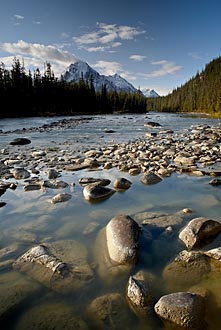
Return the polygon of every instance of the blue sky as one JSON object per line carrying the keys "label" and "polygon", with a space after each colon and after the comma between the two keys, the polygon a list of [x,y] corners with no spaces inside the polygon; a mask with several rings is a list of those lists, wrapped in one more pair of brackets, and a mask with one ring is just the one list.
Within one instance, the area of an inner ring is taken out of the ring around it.
{"label": "blue sky", "polygon": [[85,61],[101,74],[112,74],[117,73],[132,83],[135,87],[155,89],[160,95],[165,95],[188,80],[213,59],[221,55],[221,0],[132,0],[28,0],[0,0],[0,59],[7,67],[11,68],[14,56],[24,60],[25,69],[38,67],[43,74],[43,66],[46,61],[51,63],[53,71],[58,76],[72,63],[78,59]]}

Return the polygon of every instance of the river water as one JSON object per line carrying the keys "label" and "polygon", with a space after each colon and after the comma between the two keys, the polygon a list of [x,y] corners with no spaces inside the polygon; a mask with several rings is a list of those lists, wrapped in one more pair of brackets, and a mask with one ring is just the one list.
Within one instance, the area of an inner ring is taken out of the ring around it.
{"label": "river water", "polygon": [[[23,192],[23,182],[19,182],[16,190],[9,190],[2,196],[0,201],[8,203],[0,209],[0,249],[16,247],[7,257],[3,256],[2,261],[18,257],[30,248],[37,244],[62,240],[75,240],[79,242],[87,249],[89,262],[94,268],[96,274],[96,258],[93,254],[97,235],[100,229],[104,228],[111,218],[118,214],[126,214],[134,217],[141,212],[156,212],[172,215],[187,207],[193,210],[193,217],[202,216],[221,221],[220,188],[208,184],[210,178],[206,176],[198,177],[176,173],[155,185],[145,186],[140,183],[140,176],[131,176],[127,173],[121,173],[116,169],[92,171],[84,170],[73,173],[62,171],[61,179],[70,184],[69,188],[64,191],[72,193],[72,200],[54,205],[48,202],[55,190]],[[9,148],[9,142],[18,136],[27,137],[33,142],[29,145],[21,147],[32,150],[39,150],[49,147],[67,148],[81,152],[85,150],[109,144],[127,142],[143,138],[147,130],[144,126],[144,121],[151,121],[158,122],[164,130],[171,129],[177,133],[182,130],[187,130],[193,125],[205,124],[221,126],[220,120],[206,117],[159,113],[150,113],[139,115],[132,114],[122,115],[98,115],[91,118],[85,117],[85,121],[73,128],[64,129],[55,127],[48,131],[39,132],[32,129],[63,119],[62,117],[50,118],[0,119],[0,149]],[[92,325],[85,315],[88,306],[93,299],[104,294],[119,292],[125,297],[126,281],[103,281],[99,276],[95,276],[95,284],[89,293],[84,295],[84,299],[78,299],[74,296],[55,293],[47,287],[11,309],[9,302],[10,316],[5,322],[5,329],[26,329],[23,325],[26,319],[31,319],[38,307],[47,313],[54,301],[59,302],[62,316],[62,308],[67,305],[72,308],[75,315],[82,317],[88,325],[89,329],[99,329]],[[81,186],[77,183],[82,176],[108,178],[113,182],[115,178],[122,176],[129,179],[132,183],[132,187],[124,192],[116,193],[110,198],[99,203],[93,204],[84,200]],[[161,274],[164,267],[176,253],[186,248],[174,237],[174,255],[172,255],[167,240],[159,240],[158,243],[149,247],[149,251],[142,256],[136,268],[151,272],[157,277],[158,288],[162,286],[159,296],[165,293],[163,282]],[[118,329],[164,329],[163,325],[155,316],[151,322],[140,319],[129,309],[121,313],[128,313],[124,319],[124,325],[119,324]],[[20,279],[21,275],[10,268],[0,268],[0,298],[2,294],[7,295],[4,290],[5,284],[3,280],[6,276]],[[85,235],[85,228],[92,223],[96,223],[97,227],[90,235]],[[62,329],[63,320],[61,315],[60,325],[55,329]],[[106,272],[107,279],[112,276]],[[9,296],[13,295],[8,289]],[[4,158],[3,153],[0,157]]]}

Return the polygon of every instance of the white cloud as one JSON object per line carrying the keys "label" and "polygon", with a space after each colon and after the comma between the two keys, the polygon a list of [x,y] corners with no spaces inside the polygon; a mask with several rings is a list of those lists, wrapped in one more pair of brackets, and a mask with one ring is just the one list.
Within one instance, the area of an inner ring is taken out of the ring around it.
{"label": "white cloud", "polygon": [[24,16],[16,14],[14,16],[15,19],[20,20],[24,20]]}
{"label": "white cloud", "polygon": [[162,61],[155,61],[151,62],[152,65],[156,65],[160,66],[160,68],[151,72],[152,73],[139,73],[139,76],[141,76],[145,78],[154,78],[161,77],[166,75],[170,75],[174,74],[182,69],[182,66],[176,65],[176,63],[165,60],[160,60]]}
{"label": "white cloud", "polygon": [[135,55],[132,55],[128,58],[135,61],[139,61],[139,62],[144,60],[146,57],[147,56],[139,55],[133,54]]}
{"label": "white cloud", "polygon": [[122,71],[122,68],[120,63],[118,62],[112,61],[114,62],[109,61],[105,61],[102,60],[98,61],[93,65],[93,67],[99,70],[101,74],[108,75],[112,75],[121,71]]}
{"label": "white cloud", "polygon": [[[96,23],[97,28],[96,30],[82,35],[78,37],[73,37],[74,42],[76,43],[79,49],[84,49],[88,51],[101,51],[108,50],[115,47],[119,47],[122,43],[120,42],[123,40],[132,40],[138,35],[145,33],[145,31],[142,31],[135,27],[127,26],[120,26],[116,24]],[[94,45],[89,47],[88,45]]]}
{"label": "white cloud", "polygon": [[198,60],[202,60],[203,58],[199,53],[195,52],[191,52],[187,54],[192,57],[194,59]]}
{"label": "white cloud", "polygon": [[[52,68],[55,74],[59,74],[65,69],[63,68],[67,66],[71,63],[75,62],[78,59],[74,55],[57,47],[53,45],[46,45],[34,43],[28,43],[20,39],[17,43],[4,43],[0,44],[0,49],[5,52],[8,52],[9,54],[13,54],[13,57],[21,57],[24,59],[26,68],[30,65],[38,68],[43,67],[44,63],[47,61],[52,64]],[[0,60],[6,64],[1,58]]]}

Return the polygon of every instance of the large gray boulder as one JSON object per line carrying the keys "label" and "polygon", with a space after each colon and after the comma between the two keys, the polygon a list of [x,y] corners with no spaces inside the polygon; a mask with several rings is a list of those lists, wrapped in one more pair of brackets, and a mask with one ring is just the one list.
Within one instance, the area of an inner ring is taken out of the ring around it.
{"label": "large gray boulder", "polygon": [[182,327],[183,329],[200,330],[205,329],[204,310],[205,310],[204,306],[204,302],[202,297],[196,294],[188,292],[178,292],[176,293],[172,293],[161,297],[154,307],[155,311],[159,317],[166,321],[174,327]]}
{"label": "large gray boulder", "polygon": [[110,257],[112,260],[120,264],[136,264],[138,257],[138,247],[139,227],[137,223],[128,215],[117,215],[109,221],[106,227],[107,245]]}
{"label": "large gray boulder", "polygon": [[217,221],[203,217],[199,217],[191,220],[184,229],[180,232],[179,236],[180,240],[182,240],[188,249],[192,249],[193,247],[197,247],[205,245],[212,241],[221,231],[221,223]]}

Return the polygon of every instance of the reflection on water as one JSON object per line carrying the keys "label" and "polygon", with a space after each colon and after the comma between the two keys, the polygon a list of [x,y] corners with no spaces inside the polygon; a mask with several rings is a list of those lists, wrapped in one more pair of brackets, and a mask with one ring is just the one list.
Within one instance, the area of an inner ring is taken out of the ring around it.
{"label": "reflection on water", "polygon": [[[220,187],[208,184],[210,176],[197,177],[174,173],[171,177],[164,179],[156,185],[146,186],[140,182],[140,175],[134,176],[113,169],[108,170],[90,172],[85,170],[73,173],[63,172],[60,179],[76,185],[60,190],[53,190],[25,192],[23,188],[24,182],[20,179],[16,191],[8,190],[0,199],[8,204],[0,209],[0,310],[6,319],[2,322],[7,330],[14,329],[48,329],[62,329],[88,329],[97,328],[88,315],[88,309],[91,303],[95,298],[112,293],[120,293],[125,297],[128,276],[113,276],[104,267],[105,277],[99,275],[97,260],[99,252],[103,249],[104,240],[98,241],[98,234],[104,228],[111,218],[118,214],[127,214],[138,220],[141,213],[150,212],[173,215],[185,208],[190,208],[194,212],[185,219],[202,216],[216,220],[220,220],[221,209],[220,196]],[[32,279],[28,274],[21,274],[12,269],[10,262],[21,255],[33,246],[44,243],[51,244],[66,240],[72,240],[81,243],[87,250],[87,261],[94,273],[94,282],[90,289],[84,288],[76,294],[64,294],[56,292]],[[145,133],[143,123],[149,118],[160,123],[164,129],[171,129],[176,130],[187,129],[192,125],[204,123],[211,124],[220,122],[205,118],[182,118],[176,115],[156,114],[148,114],[139,116],[132,115],[120,116],[97,116],[92,120],[77,127],[73,130],[62,132],[50,132],[47,136],[43,133],[32,133],[28,136],[32,141],[32,146],[51,146],[51,140],[55,141],[54,145],[65,146],[65,141],[69,142],[68,147],[78,150],[92,146],[102,145],[113,141],[122,142],[142,137]],[[178,230],[169,239],[156,230],[152,232],[151,240],[148,232],[144,233],[140,246],[140,259],[132,273],[142,269],[155,275],[154,288],[155,302],[162,295],[167,292],[161,275],[164,268],[184,247],[178,239]],[[131,188],[123,192],[117,192],[108,199],[96,204],[89,203],[83,199],[82,188],[77,181],[84,176],[111,179],[111,188],[115,178],[122,176],[133,182]],[[127,306],[118,305],[122,310],[121,315],[116,314],[119,325],[115,325],[115,315],[109,315],[114,329],[164,329],[163,324],[155,316],[153,311],[149,320],[140,319]],[[215,326],[220,330],[221,324],[216,309],[221,307],[220,298],[216,295],[220,290],[220,275],[215,276],[204,280],[203,285],[212,287],[214,306],[208,313],[213,316]],[[71,193],[72,197],[68,202],[54,204],[50,203],[51,197],[59,192]],[[10,124],[10,120],[1,121],[0,129],[8,130],[9,126],[13,127],[17,120]],[[2,134],[0,143],[2,148],[14,137]],[[21,127],[28,123],[32,128],[33,124],[24,120],[18,120]],[[115,133],[106,134],[105,130],[111,128]],[[40,123],[35,120],[36,126]]]}

